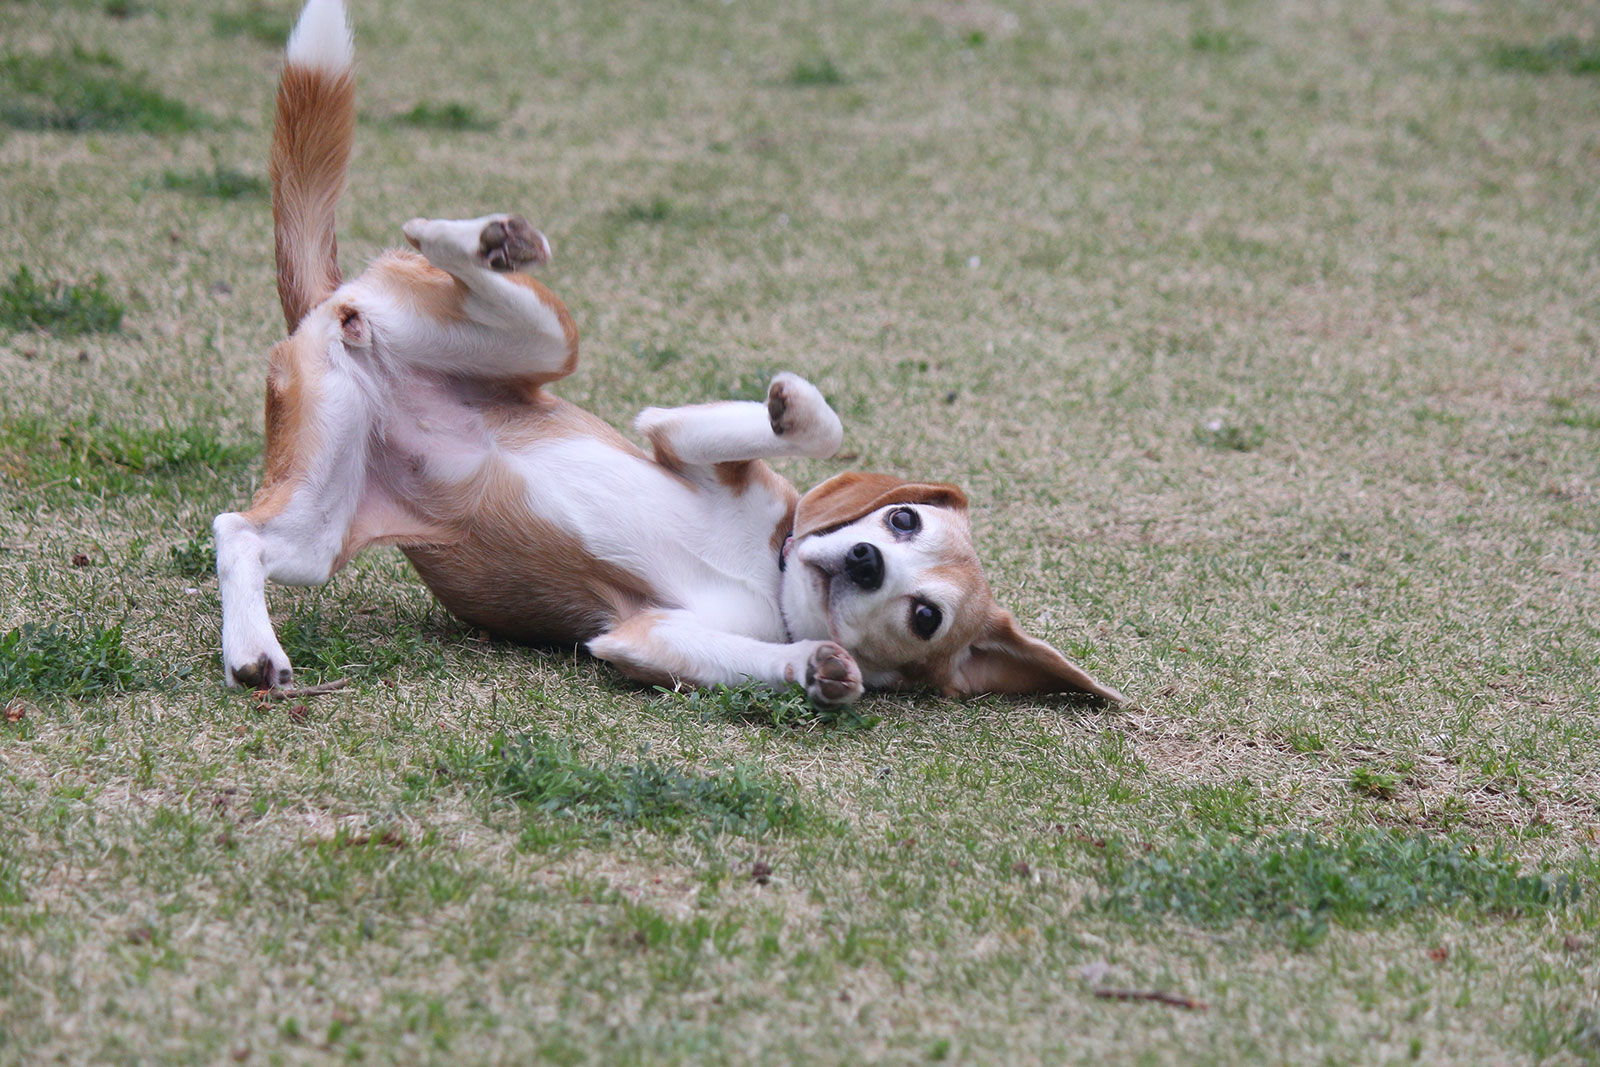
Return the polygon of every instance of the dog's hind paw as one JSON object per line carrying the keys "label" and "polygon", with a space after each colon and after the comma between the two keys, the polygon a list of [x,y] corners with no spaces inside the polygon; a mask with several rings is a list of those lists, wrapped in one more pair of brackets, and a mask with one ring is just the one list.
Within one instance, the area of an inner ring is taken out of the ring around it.
{"label": "dog's hind paw", "polygon": [[833,642],[822,642],[812,653],[807,664],[805,687],[807,696],[814,706],[821,708],[839,707],[854,702],[862,695],[864,688],[860,670],[848,651]]}
{"label": "dog's hind paw", "polygon": [[549,241],[521,215],[497,214],[474,219],[456,220],[413,218],[402,227],[405,238],[435,266],[453,272],[472,267],[508,272],[548,262],[551,257]]}
{"label": "dog's hind paw", "polygon": [[228,666],[226,672],[228,684],[239,687],[261,690],[266,689],[280,688],[292,681],[292,669],[286,659],[278,664],[269,653],[262,653],[256,660],[242,665]]}
{"label": "dog's hind paw", "polygon": [[479,255],[487,266],[496,271],[513,271],[529,265],[541,265],[551,258],[550,246],[544,235],[519,214],[493,217],[484,227],[479,238]]}
{"label": "dog's hind paw", "polygon": [[825,458],[834,454],[842,442],[842,426],[838,418],[816,387],[796,374],[784,372],[775,376],[769,387],[766,404],[771,428],[774,434],[796,444],[803,454],[817,458]]}

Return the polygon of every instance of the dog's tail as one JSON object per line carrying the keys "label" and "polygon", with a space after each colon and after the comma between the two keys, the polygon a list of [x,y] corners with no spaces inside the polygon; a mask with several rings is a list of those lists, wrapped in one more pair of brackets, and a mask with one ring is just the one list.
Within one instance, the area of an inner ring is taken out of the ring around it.
{"label": "dog's tail", "polygon": [[344,186],[355,123],[352,38],[342,0],[308,0],[288,41],[278,93],[270,163],[278,292],[289,331],[293,332],[307,312],[335,290],[340,283],[335,232],[335,208]]}

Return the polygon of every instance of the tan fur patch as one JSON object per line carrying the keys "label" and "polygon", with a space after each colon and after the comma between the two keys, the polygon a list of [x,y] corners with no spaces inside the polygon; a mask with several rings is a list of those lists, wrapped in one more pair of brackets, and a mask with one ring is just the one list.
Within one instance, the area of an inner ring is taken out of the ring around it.
{"label": "tan fur patch", "polygon": [[628,677],[649,685],[672,686],[690,673],[690,664],[670,648],[668,644],[655,638],[653,630],[663,617],[660,612],[642,611],[626,619],[605,633],[600,640],[601,646],[595,650]]}
{"label": "tan fur patch", "polygon": [[431,265],[421,254],[405,250],[391,250],[384,253],[368,267],[367,276],[380,280],[388,291],[409,303],[415,312],[446,324],[465,320],[463,305],[467,290],[464,284],[447,272]]}
{"label": "tan fur patch", "polygon": [[584,641],[609,629],[617,620],[633,616],[654,597],[646,581],[614,565],[595,559],[575,537],[528,513],[522,480],[500,461],[490,460],[477,475],[459,483],[429,485],[424,518],[456,532],[449,544],[404,548],[424,581],[448,610],[464,621],[506,637],[525,642],[570,644]]}
{"label": "tan fur patch", "polygon": [[317,402],[320,382],[326,371],[326,355],[311,334],[298,334],[275,345],[270,354],[265,406],[265,443],[263,480],[245,517],[260,524],[283,510],[319,443],[312,414]]}

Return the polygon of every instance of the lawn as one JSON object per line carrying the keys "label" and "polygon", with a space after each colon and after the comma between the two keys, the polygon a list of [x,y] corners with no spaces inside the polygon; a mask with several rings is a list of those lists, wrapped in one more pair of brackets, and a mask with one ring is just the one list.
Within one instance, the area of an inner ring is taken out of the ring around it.
{"label": "lawn", "polygon": [[890,692],[833,717],[758,688],[676,695],[638,687],[572,650],[506,646],[449,618],[393,550],[369,552],[322,590],[272,589],[273,616],[305,683],[350,679],[337,693],[276,702],[222,689],[211,517],[244,504],[258,480],[265,353],[280,334],[264,177],[271,95],[293,0],[0,0],[0,1062],[837,1063],[1597,1063],[1600,1052],[1600,19],[1581,3],[1203,2],[574,3],[354,0],[361,121],[339,236],[347,272],[392,242],[406,218],[521,210],[550,236],[556,259],[542,274],[575,314],[585,362],[557,391],[621,426],[642,406],[760,395],[771,372],[792,368],[823,388],[847,427],[842,457],[781,467],[800,486],[854,467],[961,483],[993,583],[1021,621],[1132,698],[1128,706]]}

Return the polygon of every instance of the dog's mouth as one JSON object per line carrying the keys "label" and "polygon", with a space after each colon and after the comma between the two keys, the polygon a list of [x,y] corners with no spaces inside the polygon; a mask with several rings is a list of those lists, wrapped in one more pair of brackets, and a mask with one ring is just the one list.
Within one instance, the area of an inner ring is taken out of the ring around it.
{"label": "dog's mouth", "polygon": [[838,576],[816,563],[808,562],[804,565],[807,573],[812,579],[821,611],[830,639],[840,644],[838,629],[834,614],[831,592],[832,583]]}

